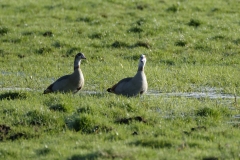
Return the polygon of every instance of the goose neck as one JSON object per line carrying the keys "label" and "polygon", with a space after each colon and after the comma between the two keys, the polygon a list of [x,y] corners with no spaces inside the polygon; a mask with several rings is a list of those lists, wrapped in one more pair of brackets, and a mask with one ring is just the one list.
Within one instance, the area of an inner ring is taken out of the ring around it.
{"label": "goose neck", "polygon": [[81,60],[75,60],[74,63],[74,70],[81,68],[80,67]]}
{"label": "goose neck", "polygon": [[138,71],[144,71],[144,66],[139,66],[138,69]]}

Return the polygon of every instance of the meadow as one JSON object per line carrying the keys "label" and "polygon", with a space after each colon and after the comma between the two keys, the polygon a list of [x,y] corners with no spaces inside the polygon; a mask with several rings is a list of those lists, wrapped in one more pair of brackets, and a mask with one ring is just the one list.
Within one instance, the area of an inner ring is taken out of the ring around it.
{"label": "meadow", "polygon": [[[239,1],[233,0],[214,0],[210,1],[186,0],[143,0],[139,1],[115,0],[108,0],[66,1],[2,0],[0,4],[0,140],[0,159],[65,159],[69,160],[90,159],[199,159],[206,160],[229,159],[240,159],[240,109],[239,105],[240,89],[240,38]],[[122,78],[134,76],[137,70],[138,60],[141,54],[145,54],[147,58],[145,70],[149,87],[146,95],[129,98],[108,93],[106,90]],[[82,90],[74,95],[69,93],[63,94],[59,93],[43,95],[43,91],[60,76],[72,73],[74,56],[79,52],[83,52],[87,59],[82,61],[81,68],[85,78],[85,84]]]}

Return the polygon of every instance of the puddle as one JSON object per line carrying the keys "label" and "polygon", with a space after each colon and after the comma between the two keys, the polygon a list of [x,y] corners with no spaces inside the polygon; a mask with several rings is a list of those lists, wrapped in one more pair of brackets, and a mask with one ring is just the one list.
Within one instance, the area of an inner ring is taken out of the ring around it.
{"label": "puddle", "polygon": [[0,91],[33,91],[33,89],[29,88],[25,88],[11,87],[8,87],[4,88],[0,88]]}
{"label": "puddle", "polygon": [[236,115],[232,118],[239,119],[240,119],[240,115]]}
{"label": "puddle", "polygon": [[201,98],[220,99],[227,99],[240,98],[232,94],[229,94],[221,93],[221,89],[209,88],[205,88],[201,91],[191,92],[180,92],[164,93],[154,90],[150,90],[145,94],[150,95],[158,96],[173,97],[181,97],[196,98],[198,99]]}
{"label": "puddle", "polygon": [[[239,96],[236,96],[232,94],[227,94],[221,93],[221,89],[209,88],[203,88],[198,91],[194,92],[177,92],[167,93],[163,93],[159,91],[154,90],[150,90],[145,94],[148,96],[154,97],[159,97],[159,96],[168,98],[173,97],[183,97],[200,99],[202,98],[217,99],[221,99],[225,102],[229,103],[233,103],[231,99],[235,99],[240,98]],[[29,88],[7,87],[5,88],[0,88],[0,91],[31,91],[40,92],[42,93],[44,89],[40,90],[33,89]],[[108,92],[88,91],[85,90],[81,91],[77,94],[82,94],[98,96],[103,96]],[[233,116],[230,121],[226,122],[229,124],[233,125],[237,127],[240,127],[240,116],[239,114]],[[174,118],[174,116],[170,114],[165,115],[165,118]],[[229,107],[229,109],[235,110],[237,108],[233,107]],[[184,117],[186,115],[182,114],[184,115],[179,115]],[[160,110],[157,112],[161,112]],[[228,104],[227,104],[228,106],[230,105]]]}
{"label": "puddle", "polygon": [[[221,93],[221,89],[211,88],[200,88],[199,91],[193,92],[179,92],[165,93],[155,90],[149,90],[146,94],[146,95],[151,96],[171,97],[180,97],[195,98],[199,99],[201,98],[220,99],[227,99],[240,98],[239,96],[236,96],[232,94],[229,94]],[[43,90],[37,90],[29,88],[8,87],[7,87],[5,88],[0,88],[0,91],[32,91],[43,92],[44,88]],[[84,90],[79,92],[86,94],[93,95],[99,95],[104,94],[104,92],[92,91],[88,91]]]}

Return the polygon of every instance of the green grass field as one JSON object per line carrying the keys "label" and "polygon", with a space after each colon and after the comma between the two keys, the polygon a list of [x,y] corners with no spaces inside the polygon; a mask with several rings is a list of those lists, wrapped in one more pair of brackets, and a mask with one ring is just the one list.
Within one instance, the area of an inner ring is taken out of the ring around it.
{"label": "green grass field", "polygon": [[[2,0],[0,4],[0,145],[0,159],[65,159],[69,160],[94,159],[197,159],[207,160],[228,159],[240,159],[240,109],[239,105],[240,89],[240,38],[239,1],[233,0],[192,1],[182,0],[150,0],[134,1],[120,0],[57,1],[53,2],[45,0],[39,1],[28,0],[22,1]],[[107,93],[106,89],[125,77],[134,76],[137,70],[138,60],[141,54],[148,56],[145,71],[147,76],[149,88],[148,93],[140,97],[129,98]],[[42,94],[48,85],[61,76],[72,73],[74,56],[79,52],[83,52],[87,58],[81,65],[85,80],[85,87],[78,94]]]}

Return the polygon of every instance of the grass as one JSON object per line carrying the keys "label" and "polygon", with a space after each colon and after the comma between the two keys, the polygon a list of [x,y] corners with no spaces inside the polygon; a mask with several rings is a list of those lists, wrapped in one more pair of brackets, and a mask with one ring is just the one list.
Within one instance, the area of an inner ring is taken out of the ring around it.
{"label": "grass", "polygon": [[[0,6],[0,57],[1,65],[0,84],[1,88],[0,93],[0,158],[7,159],[66,159],[70,160],[83,159],[239,159],[240,136],[239,131],[239,112],[240,78],[239,69],[240,61],[239,46],[240,42],[238,34],[240,22],[237,18],[239,14],[237,1],[184,1],[149,1],[143,0],[138,2],[128,1],[60,1],[52,2],[44,0],[40,2],[28,0],[22,1],[3,0]],[[198,92],[202,88],[213,88],[220,94],[236,95],[236,98],[228,99],[192,98],[172,96],[146,95],[142,97],[128,98],[106,93],[106,89],[122,78],[132,76],[136,73],[139,55],[144,53],[147,57],[147,62],[145,70],[148,80],[149,90],[165,93],[187,93]],[[43,90],[55,80],[61,76],[72,72],[74,55],[78,52],[83,52],[87,58],[81,65],[86,82],[84,88],[77,95],[67,94],[56,94],[42,95]],[[5,88],[15,88],[9,91]]]}

